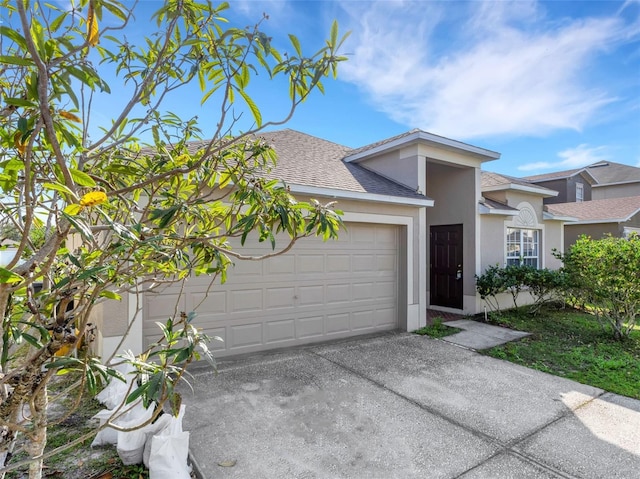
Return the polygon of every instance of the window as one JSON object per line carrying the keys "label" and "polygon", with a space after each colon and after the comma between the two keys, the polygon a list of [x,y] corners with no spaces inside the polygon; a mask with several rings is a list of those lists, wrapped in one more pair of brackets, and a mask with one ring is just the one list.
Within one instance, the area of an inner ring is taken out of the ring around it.
{"label": "window", "polygon": [[529,229],[507,228],[507,265],[527,265],[535,268],[539,268],[540,235],[540,230]]}
{"label": "window", "polygon": [[581,183],[577,183],[576,186],[576,202],[583,202],[584,200],[584,185]]}

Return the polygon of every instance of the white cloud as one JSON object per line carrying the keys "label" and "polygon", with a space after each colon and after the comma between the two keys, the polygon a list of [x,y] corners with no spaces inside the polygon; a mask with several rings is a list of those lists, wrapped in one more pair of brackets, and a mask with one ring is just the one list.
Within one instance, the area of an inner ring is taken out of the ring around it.
{"label": "white cloud", "polygon": [[595,56],[627,38],[631,27],[615,16],[550,22],[536,2],[382,2],[345,2],[354,34],[346,49],[353,52],[352,58],[342,68],[341,78],[358,85],[368,94],[372,103],[395,120],[410,127],[419,127],[435,133],[461,138],[485,137],[495,135],[542,135],[558,129],[581,130],[603,106],[617,100],[613,94],[589,84],[589,69]]}
{"label": "white cloud", "polygon": [[578,168],[601,161],[610,160],[607,146],[603,146],[591,147],[586,144],[581,144],[574,148],[571,148],[558,152],[557,156],[560,158],[560,161],[552,162],[538,162],[525,164],[518,167],[518,170],[523,171],[560,170],[573,169]]}

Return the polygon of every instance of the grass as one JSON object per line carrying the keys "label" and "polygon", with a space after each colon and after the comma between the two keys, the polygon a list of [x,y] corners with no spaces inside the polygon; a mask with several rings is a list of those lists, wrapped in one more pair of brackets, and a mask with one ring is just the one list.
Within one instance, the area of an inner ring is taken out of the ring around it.
{"label": "grass", "polygon": [[511,310],[490,318],[489,322],[496,325],[533,333],[530,337],[486,350],[481,353],[597,387],[618,394],[633,398],[640,399],[640,329],[633,330],[629,338],[623,341],[614,340],[611,333],[604,330],[591,314],[569,309],[546,309],[534,317],[523,310]]}
{"label": "grass", "polygon": [[[145,479],[149,477],[147,469],[142,465],[124,466],[119,458],[115,446],[102,446],[91,448],[92,437],[83,442],[59,453],[45,460],[45,468],[42,476],[53,479]],[[45,452],[66,444],[95,429],[95,423],[91,420],[92,416],[104,407],[95,400],[85,395],[76,410],[60,423],[49,427],[47,433],[47,443]],[[53,380],[49,388],[49,394],[52,399],[69,386],[75,379],[72,374]],[[73,397],[62,397],[54,404],[50,404],[50,408],[54,407],[56,412],[48,415],[57,417],[61,416],[66,408],[73,407]],[[7,479],[24,479],[28,477],[27,467],[7,474]],[[16,454],[13,459],[16,462],[26,458],[25,454]]]}
{"label": "grass", "polygon": [[440,338],[448,336],[457,333],[461,331],[459,328],[451,327],[444,324],[441,318],[434,318],[433,324],[423,327],[413,332],[416,334],[423,335],[427,335],[433,338]]}

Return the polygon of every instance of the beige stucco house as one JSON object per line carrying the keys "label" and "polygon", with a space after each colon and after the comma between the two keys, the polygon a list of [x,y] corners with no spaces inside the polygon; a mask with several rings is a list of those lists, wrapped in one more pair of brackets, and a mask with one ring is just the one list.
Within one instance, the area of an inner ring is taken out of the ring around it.
{"label": "beige stucco house", "polygon": [[[490,265],[521,261],[552,268],[559,265],[550,253],[553,248],[563,249],[562,217],[543,211],[543,199],[555,193],[545,188],[522,184],[514,179],[482,172],[483,165],[500,157],[499,153],[418,130],[414,130],[356,150],[290,129],[261,134],[273,146],[280,160],[270,175],[284,180],[297,197],[337,202],[347,227],[338,240],[325,242],[317,238],[301,239],[289,253],[260,262],[237,262],[224,285],[215,285],[208,294],[210,277],[191,277],[182,291],[172,286],[160,292],[131,295],[118,306],[117,315],[109,311],[110,322],[103,321],[101,344],[104,355],[113,350],[137,310],[141,312],[123,346],[137,351],[159,335],[155,322],[165,320],[170,311],[199,311],[195,322],[210,335],[225,339],[215,345],[218,356],[234,355],[396,329],[413,330],[427,324],[427,309],[472,314],[481,312],[484,305],[476,293],[474,276]],[[259,254],[269,247],[254,243],[245,252]]]}

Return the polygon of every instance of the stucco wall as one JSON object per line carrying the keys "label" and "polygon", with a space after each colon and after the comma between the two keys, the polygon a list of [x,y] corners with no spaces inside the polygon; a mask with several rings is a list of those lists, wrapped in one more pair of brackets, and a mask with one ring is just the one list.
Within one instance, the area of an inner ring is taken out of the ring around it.
{"label": "stucco wall", "polygon": [[385,177],[392,179],[397,182],[406,186],[415,191],[419,189],[420,166],[419,159],[416,153],[415,148],[411,149],[407,149],[394,151],[369,159],[365,162],[360,163],[360,165]]}
{"label": "stucco wall", "polygon": [[[477,168],[460,168],[432,162],[428,162],[426,171],[427,175],[427,195],[435,201],[434,207],[427,210],[427,253],[430,249],[428,234],[431,225],[444,225],[463,224],[463,293],[466,297],[475,296],[475,285],[474,274],[476,270],[476,222],[477,200],[476,195],[477,189],[476,180]],[[428,268],[427,270],[427,290],[430,291]]]}
{"label": "stucco wall", "polygon": [[481,215],[481,221],[480,225],[481,235],[481,255],[480,270],[476,274],[481,274],[487,267],[495,265],[505,266],[505,219],[510,218],[500,215]]}
{"label": "stucco wall", "polygon": [[620,236],[622,231],[620,227],[617,223],[605,223],[603,224],[595,224],[579,225],[565,224],[564,240],[565,250],[567,252],[571,245],[575,243],[578,238],[582,235],[586,235],[594,239],[600,239],[607,234],[610,234],[617,237]]}
{"label": "stucco wall", "polygon": [[640,195],[640,181],[635,183],[617,185],[613,185],[594,187],[592,190],[592,200],[602,199],[627,197]]}

